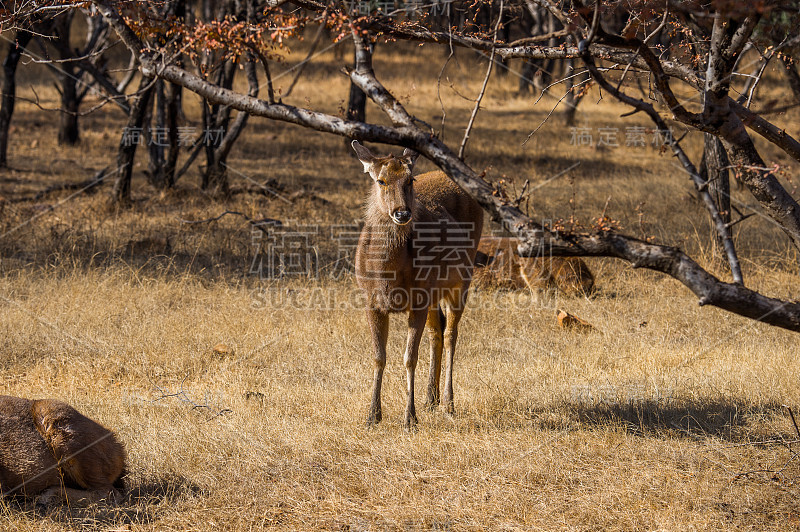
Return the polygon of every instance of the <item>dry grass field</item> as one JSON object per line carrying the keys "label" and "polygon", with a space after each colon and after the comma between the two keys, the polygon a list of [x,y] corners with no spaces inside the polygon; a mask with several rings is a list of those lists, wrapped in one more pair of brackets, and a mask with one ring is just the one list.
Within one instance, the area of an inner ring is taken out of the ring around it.
{"label": "dry grass field", "polygon": [[[427,338],[423,343],[418,372],[419,429],[409,434],[402,429],[405,378],[402,363],[404,319],[393,319],[384,389],[384,421],[374,430],[364,427],[371,375],[371,348],[363,313],[349,308],[356,288],[351,277],[331,278],[340,251],[330,229],[358,220],[368,181],[342,139],[253,118],[229,161],[235,196],[222,202],[200,191],[196,170],[184,177],[173,192],[161,196],[145,184],[143,152],[135,171],[132,207],[120,211],[109,206],[107,185],[91,196],[68,191],[34,197],[51,184],[82,181],[113,161],[124,120],[112,105],[82,119],[82,144],[72,149],[55,145],[57,115],[20,100],[11,137],[10,169],[0,174],[0,324],[2,335],[0,394],[63,399],[118,433],[129,454],[128,492],[121,505],[36,510],[30,501],[0,501],[0,527],[4,530],[533,530],[787,530],[800,528],[798,436],[783,404],[800,413],[798,335],[703,307],[676,281],[611,260],[589,259],[599,287],[594,297],[565,299],[554,293],[473,292],[461,329],[455,369],[455,417],[421,409],[422,386],[427,379]],[[530,214],[537,218],[589,224],[604,211],[631,234],[682,246],[708,268],[726,279],[711,250],[708,217],[673,158],[652,145],[625,146],[625,127],[650,125],[594,91],[580,106],[577,125],[590,128],[596,145],[600,128],[619,128],[618,147],[575,146],[557,113],[523,146],[523,142],[547,115],[556,99],[518,97],[513,73],[492,82],[468,150],[468,161],[494,180],[531,181]],[[780,231],[757,215],[735,227],[747,284],[777,297],[798,298],[797,260]],[[440,50],[407,46],[393,52],[378,46],[375,70],[412,111],[433,124],[442,121],[435,80],[445,58]],[[227,210],[283,220],[286,226],[311,231],[318,279],[296,276],[275,280],[254,272],[269,240],[236,215],[205,224],[183,223],[215,216]],[[486,64],[465,51],[449,64],[440,88],[447,116],[446,140],[457,144],[473,103],[459,96],[477,94]],[[330,50],[316,58],[288,102],[309,103],[337,114],[347,95],[347,82]],[[31,67],[22,72],[18,91],[45,107],[57,107],[57,96],[45,72]],[[558,307],[591,321],[597,332],[562,331],[554,319]],[[197,125],[198,101],[187,95],[186,114]],[[765,146],[766,161],[789,164],[784,155]],[[798,111],[777,118],[795,134]],[[699,153],[700,139],[689,136],[684,142],[693,157]],[[754,204],[745,191],[735,191],[738,204]],[[253,181],[279,193],[254,193]],[[300,45],[283,68],[303,56]],[[577,162],[581,164],[558,178],[550,178]],[[292,75],[277,79],[285,89]]]}

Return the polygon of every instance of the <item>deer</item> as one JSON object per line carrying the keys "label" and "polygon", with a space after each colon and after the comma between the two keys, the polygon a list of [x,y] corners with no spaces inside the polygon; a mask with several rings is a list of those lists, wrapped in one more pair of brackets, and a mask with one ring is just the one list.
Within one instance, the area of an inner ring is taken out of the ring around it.
{"label": "deer", "polygon": [[[417,425],[414,391],[419,345],[426,325],[430,336],[430,370],[425,405],[431,411],[442,403],[447,414],[454,415],[453,363],[459,323],[466,305],[474,261],[483,226],[483,211],[479,204],[441,170],[412,176],[418,154],[408,148],[400,155],[377,156],[355,140],[352,146],[366,173],[370,175],[372,183],[365,207],[364,223],[356,250],[355,263],[356,280],[365,297],[366,314],[372,340],[374,368],[371,401],[367,417],[367,426],[374,426],[382,420],[381,387],[385,365],[390,313],[407,313],[408,328],[404,362],[406,371],[407,401],[403,425],[407,430]],[[440,397],[440,380],[443,352],[446,358],[443,393]]]}
{"label": "deer", "polygon": [[126,454],[124,448],[111,431],[85,416],[66,403],[52,399],[36,400],[0,395],[0,496],[36,497],[36,506],[47,506],[62,501],[72,504],[115,499],[123,485],[126,468]]}
{"label": "deer", "polygon": [[527,288],[532,291],[556,288],[569,296],[588,296],[593,293],[595,286],[594,275],[582,259],[575,257],[560,257],[552,256],[522,257],[517,254],[517,239],[509,237],[484,237],[480,240],[475,260],[475,270],[472,283],[473,287],[518,290]]}

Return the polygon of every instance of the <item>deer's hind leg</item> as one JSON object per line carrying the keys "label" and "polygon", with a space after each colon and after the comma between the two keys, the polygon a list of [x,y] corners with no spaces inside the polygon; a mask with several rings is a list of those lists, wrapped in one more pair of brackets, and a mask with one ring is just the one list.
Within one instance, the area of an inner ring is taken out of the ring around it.
{"label": "deer's hind leg", "polygon": [[415,386],[415,371],[418,359],[418,351],[420,342],[426,321],[427,309],[414,309],[409,313],[408,324],[408,336],[404,362],[406,367],[407,379],[407,405],[404,422],[405,428],[409,429],[416,425],[417,421],[415,406],[414,390]]}
{"label": "deer's hind leg", "polygon": [[443,347],[443,329],[445,316],[437,304],[428,311],[427,321],[426,325],[429,331],[430,339],[430,369],[426,400],[426,407],[431,410],[438,406],[440,401],[440,391],[439,387],[440,383],[441,366]]}
{"label": "deer's hind leg", "polygon": [[454,414],[453,369],[455,348],[458,334],[458,325],[462,316],[466,302],[467,290],[454,292],[451,296],[442,300],[445,318],[443,337],[444,350],[446,359],[445,376],[445,380],[442,400],[445,410],[449,414]]}

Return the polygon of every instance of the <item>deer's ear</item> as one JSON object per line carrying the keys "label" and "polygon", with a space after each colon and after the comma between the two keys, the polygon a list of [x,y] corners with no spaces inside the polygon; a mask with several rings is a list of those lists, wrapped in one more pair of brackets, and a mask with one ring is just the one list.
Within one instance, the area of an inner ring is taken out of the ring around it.
{"label": "deer's ear", "polygon": [[358,158],[362,162],[364,169],[364,173],[369,173],[370,169],[376,158],[369,149],[362,145],[357,140],[353,140],[351,144]]}
{"label": "deer's ear", "polygon": [[420,154],[417,152],[413,150],[406,148],[403,153],[402,157],[408,160],[410,165],[413,167],[414,164],[418,158]]}

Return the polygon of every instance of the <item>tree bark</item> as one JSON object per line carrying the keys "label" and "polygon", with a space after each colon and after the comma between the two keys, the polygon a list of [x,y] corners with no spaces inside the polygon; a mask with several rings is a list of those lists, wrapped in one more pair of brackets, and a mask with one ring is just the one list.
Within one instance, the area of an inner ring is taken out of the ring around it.
{"label": "tree bark", "polygon": [[575,59],[566,59],[565,64],[566,88],[567,92],[564,101],[566,107],[563,113],[564,122],[568,126],[574,125],[578,107],[586,93],[585,83],[590,77],[588,72],[581,75],[575,76]]}
{"label": "tree bark", "polygon": [[179,125],[181,116],[183,111],[182,106],[182,87],[173,83],[168,83],[166,89],[166,125],[170,133],[169,138],[169,148],[165,170],[166,179],[170,183],[170,187],[174,185],[176,178],[176,169],[180,150]]}
{"label": "tree bark", "polygon": [[58,135],[58,143],[62,145],[75,145],[80,141],[78,118],[78,110],[79,110],[77,89],[74,77],[74,68],[63,67],[65,72],[62,78],[61,88],[62,92],[61,97],[61,110]]}
{"label": "tree bark", "polygon": [[[215,102],[208,102],[204,107],[204,138],[206,158],[206,166],[201,178],[201,189],[210,191],[214,195],[226,197],[229,192],[229,186],[227,170],[224,166],[225,160],[219,157],[218,149],[222,141],[229,132],[229,126],[232,108],[226,105]],[[232,88],[236,72],[236,64],[231,60],[227,60],[220,70],[217,80],[217,85],[227,90]]]}
{"label": "tree bark", "polygon": [[[181,110],[181,91],[179,87],[161,79],[156,79],[154,90],[154,97],[152,101],[153,111],[153,121],[148,136],[148,146],[149,162],[147,175],[149,183],[155,188],[160,191],[171,189],[175,183],[175,174],[179,151],[179,141],[178,120]],[[166,19],[173,18],[179,21],[186,19],[185,0],[168,0],[159,9],[159,13]],[[167,36],[159,34],[158,38],[160,46],[166,45]],[[181,64],[181,59],[179,55],[175,60],[177,64]],[[180,40],[175,42],[180,45]]]}
{"label": "tree bark", "polygon": [[145,116],[147,112],[152,94],[154,89],[153,78],[143,75],[136,95],[132,99],[127,125],[123,132],[118,151],[116,177],[112,193],[113,201],[118,204],[125,204],[131,201],[131,183],[135,154],[139,141]]}
{"label": "tree bark", "polygon": [[3,65],[4,77],[2,89],[2,102],[0,105],[0,167],[7,167],[7,156],[10,124],[14,109],[16,93],[16,71],[18,64],[23,52],[32,38],[32,34],[24,30],[20,30],[16,32],[15,39],[9,43],[9,50]]}
{"label": "tree bark", "polygon": [[149,162],[147,175],[149,183],[158,190],[166,190],[174,187],[175,171],[178,153],[178,131],[177,127],[178,105],[175,100],[180,93],[174,90],[174,85],[159,79],[155,81],[153,102],[154,114],[151,128],[146,136],[148,143]]}
{"label": "tree bark", "polygon": [[[346,113],[346,119],[361,122],[366,122],[366,105],[367,97],[363,90],[355,83],[351,81],[349,90],[348,103]],[[349,146],[349,142],[353,139],[344,139],[348,152],[352,153]],[[354,57],[353,69],[357,68],[357,57]],[[370,55],[375,49],[370,50]]]}
{"label": "tree bark", "polygon": [[[721,141],[710,133],[704,133],[704,148],[700,170],[700,176],[707,185],[708,191],[717,207],[720,216],[725,224],[731,224],[731,208],[729,166],[729,161]],[[724,245],[718,233],[714,231],[714,252],[716,256],[722,258]]]}
{"label": "tree bark", "polygon": [[54,38],[53,42],[61,62],[59,66],[59,76],[61,96],[61,109],[58,133],[58,143],[62,145],[76,145],[79,141],[79,128],[78,121],[79,95],[77,87],[77,75],[75,64],[69,60],[75,57],[70,41],[71,37],[71,28],[75,11],[68,11],[57,18],[54,27]]}

